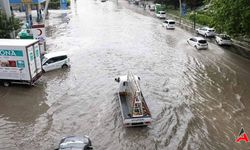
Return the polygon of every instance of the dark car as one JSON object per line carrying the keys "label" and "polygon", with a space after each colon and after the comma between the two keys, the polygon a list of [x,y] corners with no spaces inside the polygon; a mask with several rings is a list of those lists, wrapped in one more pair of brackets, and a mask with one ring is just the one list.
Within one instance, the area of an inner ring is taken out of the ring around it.
{"label": "dark car", "polygon": [[89,150],[93,149],[91,141],[88,136],[68,136],[70,137],[66,137],[61,140],[59,144],[59,148],[55,150],[73,150],[71,149],[78,150]]}

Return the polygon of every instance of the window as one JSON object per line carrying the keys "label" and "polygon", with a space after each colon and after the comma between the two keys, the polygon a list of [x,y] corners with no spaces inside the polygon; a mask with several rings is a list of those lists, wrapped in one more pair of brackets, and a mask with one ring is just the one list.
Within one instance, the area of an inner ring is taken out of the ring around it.
{"label": "window", "polygon": [[192,38],[189,40],[196,42],[198,41],[194,38]]}
{"label": "window", "polygon": [[200,40],[199,39],[198,43],[204,44],[208,42],[205,40]]}
{"label": "window", "polygon": [[174,25],[176,23],[172,21],[168,23]]}
{"label": "window", "polygon": [[55,58],[50,58],[52,59],[47,60],[45,64],[50,64],[55,62]]}

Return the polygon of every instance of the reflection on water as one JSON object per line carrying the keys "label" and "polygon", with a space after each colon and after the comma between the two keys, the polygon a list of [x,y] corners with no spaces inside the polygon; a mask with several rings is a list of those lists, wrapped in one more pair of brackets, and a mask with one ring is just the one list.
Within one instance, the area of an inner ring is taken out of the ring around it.
{"label": "reflection on water", "polygon": [[44,86],[42,84],[38,84],[34,87],[29,87],[18,85],[13,85],[12,87],[6,88],[0,87],[0,93],[1,97],[0,102],[0,139],[1,143],[0,145],[0,149],[13,149],[17,143],[21,143],[27,139],[31,138],[32,134],[30,134],[34,132],[36,125],[39,124],[39,128],[41,129],[43,125],[42,125],[45,120],[42,118],[47,117],[46,112],[49,108],[45,101],[46,97]]}

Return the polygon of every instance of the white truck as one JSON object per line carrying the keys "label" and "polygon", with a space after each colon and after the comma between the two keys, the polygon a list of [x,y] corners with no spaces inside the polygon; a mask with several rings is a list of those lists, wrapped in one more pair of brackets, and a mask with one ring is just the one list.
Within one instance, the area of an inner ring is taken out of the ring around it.
{"label": "white truck", "polygon": [[41,77],[42,73],[41,53],[38,40],[20,39],[0,39],[0,81],[4,86],[8,86],[12,83],[22,83],[32,85]]}
{"label": "white truck", "polygon": [[119,84],[119,90],[118,95],[121,112],[123,121],[123,125],[126,127],[143,126],[147,126],[151,124],[152,120],[151,112],[150,111],[145,100],[141,90],[140,87],[139,82],[140,78],[139,77],[134,75],[130,72],[127,74],[129,75],[121,76],[115,79]]}

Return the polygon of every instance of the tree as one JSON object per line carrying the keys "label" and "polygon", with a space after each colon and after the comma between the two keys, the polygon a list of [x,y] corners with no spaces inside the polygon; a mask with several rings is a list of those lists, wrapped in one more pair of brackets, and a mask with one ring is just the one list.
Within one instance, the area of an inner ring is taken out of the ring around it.
{"label": "tree", "polygon": [[249,29],[250,21],[250,1],[248,0],[211,0],[211,10],[213,21],[215,28],[219,31],[224,31],[228,33],[236,36],[241,35],[246,35],[250,38],[250,27]]}
{"label": "tree", "polygon": [[20,29],[21,23],[20,25],[20,21],[12,16],[11,18],[7,19],[6,15],[5,14],[0,12],[0,38],[10,38],[10,33],[14,31],[15,30],[16,30]]}

